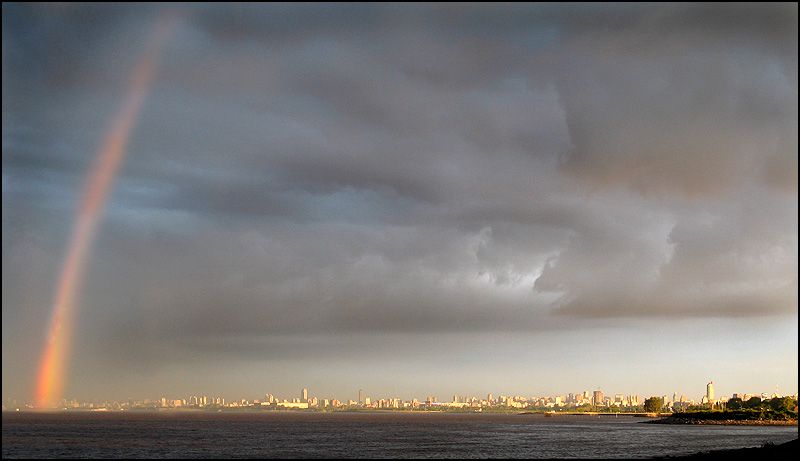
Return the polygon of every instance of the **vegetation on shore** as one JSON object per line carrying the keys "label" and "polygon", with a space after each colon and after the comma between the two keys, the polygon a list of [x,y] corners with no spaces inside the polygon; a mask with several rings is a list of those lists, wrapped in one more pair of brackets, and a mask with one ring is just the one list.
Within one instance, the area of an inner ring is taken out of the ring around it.
{"label": "vegetation on shore", "polygon": [[798,414],[797,401],[790,397],[778,397],[763,400],[758,397],[753,397],[745,401],[737,398],[729,399],[723,408],[706,406],[702,407],[691,407],[685,411],[675,412],[666,418],[652,422],[662,424],[797,424]]}
{"label": "vegetation on shore", "polygon": [[768,421],[796,421],[798,416],[797,401],[790,397],[778,397],[763,400],[758,397],[753,397],[744,402],[738,398],[733,398],[727,401],[725,409],[719,410],[713,410],[707,409],[674,413],[671,417],[681,419],[727,420]]}
{"label": "vegetation on shore", "polygon": [[674,413],[668,417],[675,420],[698,421],[797,421],[797,413],[790,413],[771,410],[748,410],[721,410],[699,411],[691,411]]}

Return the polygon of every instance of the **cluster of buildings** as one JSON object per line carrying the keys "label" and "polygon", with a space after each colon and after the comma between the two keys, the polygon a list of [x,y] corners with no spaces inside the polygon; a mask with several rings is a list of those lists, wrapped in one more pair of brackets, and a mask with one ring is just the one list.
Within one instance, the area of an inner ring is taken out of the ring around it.
{"label": "cluster of buildings", "polygon": [[[728,397],[724,397],[716,398],[713,381],[706,384],[706,392],[699,403],[702,405],[717,407],[724,407],[729,399]],[[757,397],[763,400],[779,397],[781,397],[777,390],[772,394],[762,393],[733,393],[730,398],[733,398],[737,398],[746,401],[754,397]],[[683,406],[688,406],[683,403],[683,396],[681,396],[681,400],[676,407],[673,401],[671,408],[678,411]],[[793,394],[792,398],[797,401],[798,395]],[[690,405],[694,405],[693,400]]]}
{"label": "cluster of buildings", "polygon": [[641,405],[643,401],[640,396],[617,394],[613,397],[605,395],[600,391],[544,397],[532,397],[499,395],[495,397],[491,393],[482,398],[454,395],[451,400],[440,401],[435,395],[429,395],[423,400],[417,399],[405,400],[398,398],[373,398],[365,394],[363,390],[358,391],[358,400],[340,400],[333,398],[320,398],[309,395],[307,388],[303,388],[298,397],[282,399],[268,393],[261,399],[253,399],[227,400],[223,397],[215,396],[194,395],[181,399],[165,398],[91,403],[75,400],[62,400],[61,407],[69,409],[107,409],[111,410],[134,409],[186,409],[245,408],[278,409],[436,409],[462,408],[481,409],[491,407],[525,409],[536,408],[575,407],[589,405],[596,407],[636,407]]}
{"label": "cluster of buildings", "polygon": [[[266,394],[263,399],[243,399],[230,401],[218,396],[213,397],[193,395],[185,399],[174,399],[166,398],[92,403],[75,400],[62,400],[61,407],[67,409],[110,410],[141,409],[211,409],[234,408],[269,409],[310,409],[325,410],[348,409],[419,409],[424,410],[469,409],[480,411],[493,408],[582,410],[601,411],[640,411],[645,402],[641,396],[620,394],[606,395],[602,390],[586,391],[563,395],[540,397],[510,396],[489,394],[484,398],[455,395],[448,401],[440,401],[435,395],[428,395],[425,400],[390,398],[373,399],[359,389],[358,400],[343,401],[333,398],[321,398],[310,396],[307,388],[303,388],[295,398],[281,399],[271,394]],[[698,405],[724,406],[728,399],[716,397],[713,382],[709,382],[706,387],[706,393],[699,402],[676,393],[661,396],[665,409],[679,411]],[[732,394],[745,401],[751,397],[771,398],[766,394]],[[4,404],[3,409],[20,408],[13,400],[8,406]],[[27,403],[22,408],[33,408]],[[777,391],[772,397],[778,397]]]}

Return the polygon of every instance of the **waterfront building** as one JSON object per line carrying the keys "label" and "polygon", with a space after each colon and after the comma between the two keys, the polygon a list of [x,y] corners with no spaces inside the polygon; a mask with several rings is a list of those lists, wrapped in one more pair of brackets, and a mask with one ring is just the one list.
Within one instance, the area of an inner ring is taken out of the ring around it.
{"label": "waterfront building", "polygon": [[309,408],[309,406],[308,402],[280,402],[282,403],[278,403],[278,406],[286,408],[292,408],[305,409]]}
{"label": "waterfront building", "polygon": [[594,390],[592,396],[592,403],[594,406],[598,406],[603,405],[604,401],[604,395],[602,391],[600,390]]}

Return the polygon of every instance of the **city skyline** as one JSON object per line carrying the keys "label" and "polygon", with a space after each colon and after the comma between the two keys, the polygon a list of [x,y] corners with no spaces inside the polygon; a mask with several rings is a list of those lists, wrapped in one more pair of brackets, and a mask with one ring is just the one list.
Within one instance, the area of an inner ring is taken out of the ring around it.
{"label": "city skyline", "polygon": [[797,5],[506,4],[502,5],[256,4],[3,4],[2,397],[47,405],[64,397],[109,399],[157,394],[180,395],[190,385],[225,395],[298,394],[298,385],[346,396],[359,388],[373,395],[554,394],[570,389],[612,389],[628,394],[670,395],[714,383],[715,395],[772,390],[798,392]]}
{"label": "city skyline", "polygon": [[[277,403],[292,403],[328,400],[338,401],[344,406],[351,405],[370,406],[370,401],[397,400],[408,403],[415,402],[465,402],[471,400],[487,402],[500,402],[507,398],[535,400],[543,399],[560,406],[579,403],[581,399],[585,402],[607,406],[604,402],[614,402],[622,399],[626,402],[637,402],[630,406],[639,405],[648,397],[663,397],[665,403],[682,402],[701,405],[706,403],[725,402],[731,397],[748,398],[752,396],[767,398],[787,395],[797,398],[797,392],[782,392],[777,385],[769,392],[762,390],[758,392],[751,389],[745,392],[741,390],[724,395],[717,394],[713,381],[709,381],[701,395],[675,390],[671,394],[606,392],[602,388],[598,389],[548,394],[532,392],[508,393],[485,392],[481,395],[470,395],[466,393],[452,393],[452,399],[429,392],[419,396],[411,396],[407,393],[388,395],[373,394],[359,388],[353,395],[334,395],[329,392],[314,393],[304,386],[299,393],[301,397],[264,392],[261,397],[243,396],[233,397],[214,392],[197,392],[180,394],[189,397],[180,399],[183,403],[176,406],[205,406],[228,402],[246,402],[250,405],[262,402]],[[110,399],[89,399],[63,398],[61,402],[81,402],[85,403],[120,402],[156,403],[160,400],[170,402],[171,407],[176,395],[162,396],[158,398],[141,396]],[[4,397],[4,405],[8,402],[17,402],[18,405],[30,408],[38,408],[34,402]],[[196,399],[209,399],[205,403]]]}
{"label": "city skyline", "polygon": [[[565,408],[586,405],[606,407],[635,407],[642,406],[645,399],[652,397],[661,397],[668,408],[677,403],[689,405],[700,405],[726,403],[731,397],[746,400],[754,396],[764,399],[787,396],[797,399],[797,391],[793,394],[781,394],[777,388],[772,393],[764,392],[735,392],[730,395],[716,397],[712,381],[707,383],[705,392],[701,398],[697,399],[692,396],[675,391],[672,395],[605,393],[602,389],[588,390],[550,395],[487,393],[481,396],[454,393],[451,399],[438,397],[430,392],[424,398],[416,397],[406,399],[388,395],[372,395],[359,388],[356,399],[323,393],[319,395],[311,394],[305,386],[300,392],[300,397],[283,396],[266,393],[260,398],[231,398],[212,393],[194,393],[185,398],[176,399],[174,395],[157,398],[95,399],[83,401],[67,398],[61,399],[66,408],[105,404],[145,406],[154,405],[165,408],[230,406],[231,407],[269,405],[278,407],[289,404],[286,408],[304,409],[313,408],[356,406],[366,408],[384,408],[385,404],[406,404],[405,408],[414,406],[460,404],[471,403],[475,406],[491,406],[496,405],[523,408],[528,406]],[[16,408],[40,409],[35,403],[18,401],[14,399],[5,399],[3,404],[14,402],[18,405]],[[291,405],[299,403],[309,404],[302,407]]]}

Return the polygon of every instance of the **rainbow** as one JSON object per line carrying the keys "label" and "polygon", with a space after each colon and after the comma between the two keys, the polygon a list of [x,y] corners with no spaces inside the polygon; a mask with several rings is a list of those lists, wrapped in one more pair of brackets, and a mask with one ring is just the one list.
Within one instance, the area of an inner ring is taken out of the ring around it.
{"label": "rainbow", "polygon": [[118,171],[124,158],[126,147],[144,101],[152,86],[157,62],[162,46],[174,24],[174,16],[162,16],[159,20],[142,57],[135,67],[126,96],[101,145],[87,177],[64,263],[59,277],[52,309],[52,315],[38,372],[35,395],[36,406],[40,408],[52,407],[60,401],[76,310],[76,293],[84,273],[92,240],[97,229],[99,218]]}

